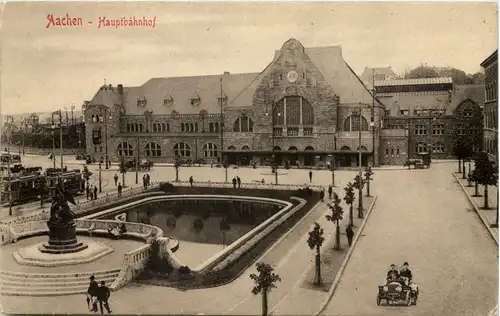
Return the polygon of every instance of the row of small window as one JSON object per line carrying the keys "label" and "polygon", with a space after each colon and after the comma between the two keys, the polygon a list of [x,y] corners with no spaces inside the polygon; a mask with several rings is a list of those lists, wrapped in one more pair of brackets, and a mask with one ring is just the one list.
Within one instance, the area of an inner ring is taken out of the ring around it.
{"label": "row of small window", "polygon": [[[174,104],[174,99],[170,96],[166,96],[168,97],[165,97],[163,105],[167,107],[168,107]],[[146,98],[142,97],[137,100],[137,106],[140,107],[146,107],[148,103]],[[199,97],[194,97],[190,99],[190,104],[194,106],[199,106],[201,103],[201,98]],[[222,105],[226,105],[227,103],[227,98],[222,98],[218,97],[217,100],[219,105],[220,105],[222,101]]]}
{"label": "row of small window", "polygon": [[484,141],[484,148],[487,153],[494,155],[496,155],[498,151],[498,144],[497,140],[489,139],[490,138],[485,138]]}
{"label": "row of small window", "polygon": [[[154,142],[150,142],[145,145],[144,150],[144,155],[147,157],[162,157],[162,150],[160,145]],[[176,143],[173,148],[174,152],[174,156],[183,157],[191,157],[192,152],[190,146],[186,143]],[[120,157],[134,157],[134,149],[132,145],[127,142],[121,142],[117,147],[117,155]],[[203,145],[202,150],[205,158],[213,158],[218,157],[218,150],[216,145],[212,143],[207,143]]]}
{"label": "row of small window", "polygon": [[[437,125],[432,125],[432,135],[444,135],[445,133],[445,125],[443,124],[435,124]],[[417,135],[427,135],[427,125],[415,125],[414,130],[414,134]]]}
{"label": "row of small window", "polygon": [[[431,110],[414,110],[413,113],[414,116],[441,116],[446,114],[446,110],[444,109],[435,109]],[[399,113],[402,116],[408,116],[410,112],[408,111],[410,110],[400,110]],[[386,116],[390,116],[390,110],[385,110],[385,114]]]}
{"label": "row of small window", "polygon": [[487,102],[497,100],[498,95],[496,79],[490,83],[486,83],[485,86],[485,102]]}
{"label": "row of small window", "polygon": [[[170,132],[170,125],[167,123],[153,123],[151,126],[152,130],[147,132],[151,132],[155,133],[158,132]],[[199,132],[199,126],[196,122],[194,123],[181,123],[181,132]],[[126,123],[126,132],[144,132],[144,125],[141,123]],[[219,123],[209,123],[209,132],[219,132]]]}
{"label": "row of small window", "polygon": [[[287,130],[287,136],[299,136],[299,128],[297,127],[288,127]],[[303,136],[313,136],[313,128],[311,127],[304,127],[303,130]],[[279,136],[279,137],[283,136],[283,128],[279,127],[275,127],[273,131],[274,136]]]}
{"label": "row of small window", "polygon": [[497,111],[493,110],[494,111],[489,111],[484,113],[484,124],[485,128],[494,129],[498,129],[498,122]]}
{"label": "row of small window", "polygon": [[[400,148],[398,147],[386,147],[385,150],[385,156],[389,158],[389,155],[392,157],[396,156],[397,157],[401,156],[400,155]],[[435,153],[441,153],[445,152],[445,147],[444,143],[438,142],[433,144],[432,145],[432,152]],[[415,146],[415,151],[416,153],[423,152],[427,152],[428,150],[428,146],[424,143],[417,143]]]}
{"label": "row of small window", "polygon": [[459,135],[479,135],[480,131],[479,127],[470,126],[462,124],[458,124],[456,127],[457,133]]}

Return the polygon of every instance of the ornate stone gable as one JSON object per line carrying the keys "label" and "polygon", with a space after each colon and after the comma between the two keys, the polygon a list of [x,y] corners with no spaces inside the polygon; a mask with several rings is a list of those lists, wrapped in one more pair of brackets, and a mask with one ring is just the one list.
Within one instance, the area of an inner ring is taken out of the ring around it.
{"label": "ornate stone gable", "polygon": [[272,101],[277,101],[287,96],[300,96],[308,100],[314,110],[314,120],[318,126],[318,132],[330,132],[329,129],[335,128],[337,107],[339,103],[339,98],[327,82],[320,70],[315,66],[305,52],[305,50],[301,43],[294,39],[291,39],[284,44],[280,52],[280,56],[275,59],[268,68],[264,71],[264,75],[253,96],[253,109],[257,120],[256,125],[269,125],[269,118],[265,115],[271,105]]}

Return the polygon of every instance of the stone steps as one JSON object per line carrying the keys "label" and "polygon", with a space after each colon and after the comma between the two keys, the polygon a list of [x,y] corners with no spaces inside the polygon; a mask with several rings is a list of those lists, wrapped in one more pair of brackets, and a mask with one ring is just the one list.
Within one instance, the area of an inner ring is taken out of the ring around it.
{"label": "stone steps", "polygon": [[50,274],[34,273],[25,273],[0,271],[0,295],[25,296],[48,296],[59,295],[82,294],[86,293],[90,281],[89,279],[91,275],[95,276],[97,282],[105,281],[108,287],[118,276],[121,269],[112,269],[114,270],[90,272]]}

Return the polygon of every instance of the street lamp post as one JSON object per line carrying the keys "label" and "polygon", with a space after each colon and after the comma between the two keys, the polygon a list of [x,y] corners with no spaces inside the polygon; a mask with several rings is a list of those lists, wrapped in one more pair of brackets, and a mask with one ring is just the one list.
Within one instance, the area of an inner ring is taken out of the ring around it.
{"label": "street lamp post", "polygon": [[[266,116],[272,115],[271,116],[271,122],[272,128],[271,132],[272,138],[272,165],[273,163],[272,169],[274,170],[275,176],[275,184],[278,185],[278,170],[277,159],[275,151],[275,126],[276,122],[275,121],[275,117],[274,112],[275,114],[276,105],[277,105],[274,100],[273,100],[271,104],[271,114],[268,113],[270,112],[266,112]],[[277,113],[277,117],[281,116],[281,113]]]}
{"label": "street lamp post", "polygon": [[99,193],[102,193],[102,177],[101,173],[102,169],[102,163],[103,157],[101,156],[99,160]]}
{"label": "street lamp post", "polygon": [[9,216],[12,216],[12,193],[11,180],[10,157],[10,147],[11,139],[11,135],[12,134],[8,135],[8,140],[7,155],[7,159],[8,179],[8,196],[9,212]]}
{"label": "street lamp post", "polygon": [[[104,123],[105,141],[105,169],[108,170],[109,168],[109,164],[108,145],[108,139],[107,130],[108,120],[107,122],[108,116],[108,110],[109,110],[106,106],[104,109]],[[111,113],[109,116],[109,119],[112,119]]]}
{"label": "street lamp post", "polygon": [[138,172],[139,154],[139,137],[137,137],[136,140],[136,146],[137,150],[135,162],[135,171],[136,169],[135,176],[135,183],[138,184]]}
{"label": "street lamp post", "polygon": [[224,149],[224,117],[223,108],[224,102],[223,81],[224,75],[229,75],[229,72],[224,72],[220,79],[220,132],[220,143],[221,145],[219,157],[219,162],[221,165],[225,170],[225,181],[227,184],[228,180],[228,161],[224,159],[223,153]]}
{"label": "street lamp post", "polygon": [[361,185],[362,177],[362,155],[361,151],[362,135],[361,131],[362,129],[362,103],[359,103],[359,118],[358,139],[358,166],[359,180],[360,182],[358,188],[358,210],[363,210],[362,195],[362,183]]}

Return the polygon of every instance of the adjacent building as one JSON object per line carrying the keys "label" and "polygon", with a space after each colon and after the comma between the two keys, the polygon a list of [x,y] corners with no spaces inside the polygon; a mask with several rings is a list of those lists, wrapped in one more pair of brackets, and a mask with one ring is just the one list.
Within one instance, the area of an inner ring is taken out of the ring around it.
{"label": "adjacent building", "polygon": [[372,88],[373,86],[373,80],[377,81],[392,80],[398,79],[397,74],[392,70],[391,65],[387,67],[374,67],[376,68],[365,67],[363,72],[360,76],[360,78],[367,87]]}
{"label": "adjacent building", "polygon": [[485,152],[489,155],[490,159],[496,162],[498,161],[498,80],[498,52],[497,50],[481,63],[481,66],[484,70],[485,75],[484,86],[484,105],[483,112],[484,116],[483,125],[483,134],[484,140],[483,147]]}
{"label": "adjacent building", "polygon": [[376,96],[385,106],[385,118],[381,135],[381,164],[403,164],[408,158],[417,158],[417,154],[423,152],[430,152],[433,159],[444,159],[453,157],[453,135],[460,135],[471,134],[477,138],[475,150],[481,150],[481,105],[483,101],[483,85],[474,85],[456,86],[450,77],[428,78],[375,81]]}

